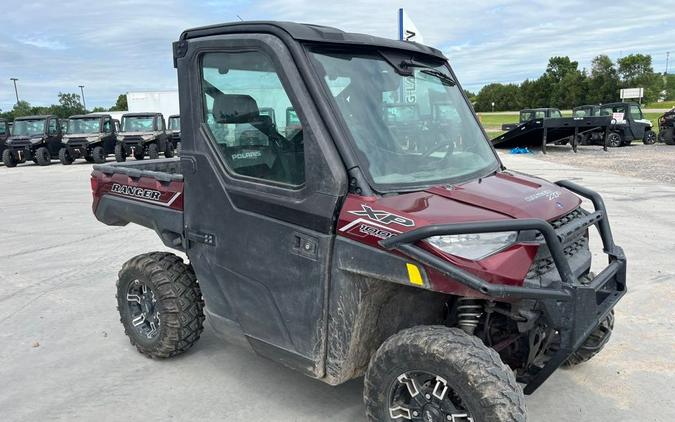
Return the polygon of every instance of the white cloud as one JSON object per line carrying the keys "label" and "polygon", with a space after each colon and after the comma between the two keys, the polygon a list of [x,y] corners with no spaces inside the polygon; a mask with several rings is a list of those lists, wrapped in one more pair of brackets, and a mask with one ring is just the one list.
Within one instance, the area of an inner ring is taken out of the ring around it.
{"label": "white cloud", "polygon": [[[663,71],[666,50],[675,50],[675,14],[671,0],[652,0],[638,4],[623,0],[599,3],[579,0],[559,2],[516,0],[476,0],[469,2],[430,0],[420,2],[363,0],[359,2],[304,0],[240,0],[197,2],[181,0],[172,3],[156,0],[140,2],[128,0],[106,2],[105,7],[89,1],[77,0],[62,3],[55,7],[52,1],[37,0],[29,2],[12,1],[3,8],[3,23],[0,27],[0,49],[4,52],[0,64],[0,109],[10,109],[15,101],[10,76],[19,78],[19,95],[33,104],[55,103],[57,92],[78,92],[77,85],[84,84],[88,106],[111,105],[119,94],[131,90],[159,90],[176,88],[176,74],[172,67],[171,44],[185,28],[237,20],[238,15],[247,20],[289,20],[333,26],[346,30],[394,38],[397,34],[397,9],[403,6],[422,32],[427,43],[443,50],[449,58],[463,85],[473,91],[490,82],[517,82],[542,74],[550,55],[567,55],[587,68],[593,56],[604,53],[615,59],[620,55],[638,52],[652,54],[656,71]],[[25,28],[40,28],[38,33]]]}

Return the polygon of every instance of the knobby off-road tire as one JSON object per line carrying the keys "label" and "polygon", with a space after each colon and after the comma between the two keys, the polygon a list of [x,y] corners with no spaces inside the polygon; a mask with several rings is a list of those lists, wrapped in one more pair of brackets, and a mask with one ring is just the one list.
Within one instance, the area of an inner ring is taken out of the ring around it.
{"label": "knobby off-road tire", "polygon": [[164,157],[166,158],[170,158],[174,157],[174,146],[172,142],[170,141],[168,141],[166,145],[166,148],[164,152]]}
{"label": "knobby off-road tire", "polygon": [[675,145],[675,130],[673,129],[667,129],[659,133],[660,141],[663,142],[668,145]]}
{"label": "knobby off-road tire", "polygon": [[581,347],[568,358],[562,365],[565,368],[571,368],[588,361],[601,352],[608,342],[611,336],[613,330],[615,318],[613,309],[610,313],[591,334]]}
{"label": "knobby off-road tire", "polygon": [[[192,268],[184,263],[182,259],[170,253],[162,252],[153,252],[134,257],[125,263],[120,271],[117,286],[118,311],[127,336],[140,353],[152,358],[169,358],[186,352],[197,342],[203,330],[204,315],[203,310],[204,304],[199,286]],[[145,311],[145,317],[139,316],[139,312]],[[155,321],[154,331],[149,321]]]}
{"label": "knobby off-road tire", "polygon": [[148,155],[151,160],[154,160],[159,158],[159,148],[157,144],[153,143],[148,146]]}
{"label": "knobby off-road tire", "polygon": [[13,154],[11,150],[7,149],[5,149],[2,154],[2,160],[5,166],[9,168],[16,167],[17,165],[17,161]]}
{"label": "knobby off-road tire", "polygon": [[[420,394],[410,401],[419,409],[411,412],[412,420],[431,421],[452,419],[446,411],[439,411],[439,407],[448,406],[447,402],[440,400],[438,396],[443,396],[458,408],[459,415],[463,409],[467,416],[455,419],[463,421],[470,417],[477,422],[526,422],[526,411],[523,394],[510,368],[505,365],[495,351],[487,347],[477,338],[459,329],[442,326],[421,326],[404,330],[386,340],[372,358],[365,379],[364,398],[368,420],[374,422],[405,420],[397,417],[405,410],[396,410],[393,418],[391,411],[400,405],[401,398],[413,397],[410,386],[410,378],[415,378],[417,374],[433,374],[435,381],[420,386],[413,382]],[[420,409],[420,401],[426,404]],[[449,387],[443,395],[444,386]]]}
{"label": "knobby off-road tire", "polygon": [[94,162],[98,164],[105,163],[106,161],[106,155],[102,146],[97,146],[93,148],[91,156]]}
{"label": "knobby off-road tire", "polygon": [[143,160],[145,157],[145,151],[143,147],[141,146],[139,146],[133,149],[133,155],[136,160]]}
{"label": "knobby off-road tire", "polygon": [[114,148],[114,152],[116,161],[119,162],[125,162],[127,157],[125,149],[123,145],[118,143],[117,143]]}
{"label": "knobby off-road tire", "polygon": [[36,160],[38,165],[41,166],[47,166],[51,164],[51,155],[49,151],[46,147],[41,147],[36,150],[35,155]]}
{"label": "knobby off-road tire", "polygon": [[73,157],[70,154],[66,148],[61,148],[59,151],[59,161],[60,161],[62,165],[69,165],[73,163],[74,161]]}

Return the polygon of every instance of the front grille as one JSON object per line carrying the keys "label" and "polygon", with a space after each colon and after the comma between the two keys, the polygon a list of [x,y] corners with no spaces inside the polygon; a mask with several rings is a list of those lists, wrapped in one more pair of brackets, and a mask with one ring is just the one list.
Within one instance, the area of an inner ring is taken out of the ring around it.
{"label": "front grille", "polygon": [[124,136],[123,140],[126,142],[138,142],[142,141],[142,137],[140,136],[133,135],[131,136]]}
{"label": "front grille", "polygon": [[[540,247],[536,257],[529,269],[525,279],[526,284],[547,285],[552,280],[559,277],[553,260],[547,247],[545,245]],[[572,267],[577,266],[585,266],[590,258],[589,245],[588,237],[582,231],[578,236],[564,245],[563,252]],[[557,230],[574,221],[588,214],[580,206],[574,210],[549,223]],[[537,233],[536,240],[543,242],[543,234]],[[580,272],[579,268],[572,268],[573,271]],[[549,280],[545,283],[544,278]]]}

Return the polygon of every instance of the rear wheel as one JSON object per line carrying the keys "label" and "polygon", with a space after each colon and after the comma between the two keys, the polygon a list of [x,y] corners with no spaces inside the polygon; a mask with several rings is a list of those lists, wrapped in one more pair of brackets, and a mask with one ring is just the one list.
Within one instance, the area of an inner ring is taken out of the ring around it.
{"label": "rear wheel", "polygon": [[9,168],[16,167],[17,165],[17,161],[14,155],[10,149],[5,149],[2,154],[2,160],[5,166]]}
{"label": "rear wheel", "polygon": [[135,159],[138,160],[143,160],[145,157],[145,152],[143,147],[141,146],[136,146],[138,147],[134,148],[133,154]]}
{"label": "rear wheel", "polygon": [[459,329],[442,326],[423,326],[404,330],[386,340],[371,360],[365,379],[364,398],[368,419],[372,422],[407,420],[426,422],[454,421],[459,422],[477,421],[486,422],[522,422],[527,420],[523,394],[515,379],[513,372],[501,360],[495,351],[485,346],[478,338],[471,336]]}
{"label": "rear wheel", "polygon": [[95,163],[105,163],[106,161],[106,155],[102,146],[97,146],[93,148],[91,155],[92,158]]}
{"label": "rear wheel", "polygon": [[164,156],[167,158],[172,158],[174,155],[174,146],[172,142],[170,141],[169,140],[166,144],[166,148],[164,152]]}
{"label": "rear wheel", "polygon": [[203,329],[204,316],[203,311],[204,304],[199,286],[192,268],[184,263],[182,259],[170,253],[154,252],[134,257],[123,265],[117,284],[117,298],[119,314],[127,336],[140,353],[153,358],[168,358],[185,352],[197,342]]}
{"label": "rear wheel", "polygon": [[666,143],[668,145],[675,145],[675,136],[674,129],[670,128],[660,132],[660,136],[662,140],[662,142]]}
{"label": "rear wheel", "polygon": [[157,144],[153,143],[148,146],[148,154],[149,158],[153,160],[159,158],[159,149]]}
{"label": "rear wheel", "polygon": [[115,158],[117,162],[122,162],[126,161],[126,157],[127,155],[125,149],[123,145],[119,143],[117,143],[114,148]]}
{"label": "rear wheel", "polygon": [[64,165],[68,165],[72,164],[74,160],[72,156],[70,154],[67,148],[61,148],[59,151],[59,161]]}
{"label": "rear wheel", "polygon": [[578,350],[571,355],[563,365],[564,368],[570,368],[590,360],[602,350],[608,342],[613,331],[615,316],[613,309],[609,314],[590,335]]}
{"label": "rear wheel", "polygon": [[645,132],[643,139],[643,143],[646,145],[651,145],[656,143],[657,137],[655,132],[651,130],[649,130]]}
{"label": "rear wheel", "polygon": [[621,147],[623,143],[623,140],[621,135],[615,132],[612,132],[608,134],[607,144],[611,147]]}
{"label": "rear wheel", "polygon": [[51,164],[51,155],[49,151],[46,147],[41,147],[36,150],[35,154],[35,158],[37,162],[38,165],[42,166],[46,166]]}

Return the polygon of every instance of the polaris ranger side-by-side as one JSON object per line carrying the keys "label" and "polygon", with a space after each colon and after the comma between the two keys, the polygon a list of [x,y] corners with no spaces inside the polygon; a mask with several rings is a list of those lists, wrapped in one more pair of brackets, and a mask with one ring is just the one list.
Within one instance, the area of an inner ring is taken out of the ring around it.
{"label": "polaris ranger side-by-side", "polygon": [[0,158],[6,147],[6,141],[7,139],[10,135],[10,127],[8,122],[4,119],[0,119]]}
{"label": "polaris ranger side-by-side", "polygon": [[506,123],[502,125],[502,130],[507,131],[511,130],[515,128],[521,124],[535,119],[558,118],[562,117],[561,111],[557,108],[536,108],[532,109],[524,109],[519,112],[519,123]]}
{"label": "polaris ranger side-by-side", "polygon": [[181,129],[180,124],[180,115],[172,115],[168,117],[167,126],[168,136],[171,141],[173,146],[175,147],[177,152],[180,152]]}
{"label": "polaris ranger side-by-side", "polygon": [[14,167],[18,164],[31,160],[42,167],[50,164],[52,159],[57,159],[59,151],[62,145],[61,140],[62,134],[58,117],[51,115],[41,115],[39,116],[28,116],[15,119],[11,136],[6,140],[6,148],[2,154],[3,163],[8,167]]}
{"label": "polaris ranger side-by-side", "polygon": [[[567,181],[553,183],[507,170],[496,155],[444,55],[438,50],[418,44],[349,33],[323,26],[269,22],[243,22],[186,30],[174,45],[174,61],[178,74],[183,146],[181,159],[96,165],[92,174],[93,212],[105,224],[122,226],[132,222],[155,230],[165,245],[187,254],[189,264],[169,252],[150,252],[132,258],[122,266],[117,284],[117,301],[124,329],[132,344],[144,355],[164,359],[185,352],[198,341],[205,319],[223,339],[241,340],[255,352],[334,386],[365,374],[364,400],[369,421],[526,421],[523,392],[530,395],[559,367],[577,365],[592,358],[609,340],[613,325],[613,309],[626,290],[626,258],[613,239],[604,202],[597,193]],[[418,106],[414,118],[406,119],[406,137],[398,137],[390,120],[391,106],[405,103]],[[591,272],[590,229],[598,229],[607,263],[597,274]],[[242,142],[235,127],[246,123],[259,132],[255,143]],[[276,124],[260,112],[261,105],[275,109]],[[589,198],[592,208],[582,208],[582,198]],[[297,120],[287,118],[292,108]]]}
{"label": "polaris ranger side-by-side", "polygon": [[[640,140],[647,145],[654,144],[658,138],[652,128],[652,124],[649,120],[645,119],[639,104],[632,102],[620,102],[600,105],[586,105],[573,108],[574,117],[605,116],[612,116],[612,122],[607,135],[607,144],[612,147],[617,147],[630,145],[633,140]],[[582,144],[588,142],[588,137],[601,138],[603,133],[596,131],[585,134],[580,141]]]}
{"label": "polaris ranger side-by-side", "polygon": [[659,141],[667,144],[668,145],[675,145],[675,108],[674,108],[660,116],[658,120],[659,124]]}
{"label": "polaris ranger side-by-side", "polygon": [[67,165],[72,164],[75,159],[82,158],[89,162],[101,163],[105,162],[107,156],[114,153],[116,141],[116,134],[113,120],[110,115],[80,115],[72,116],[68,119],[66,132],[62,139],[63,145],[59,153],[59,159],[63,165]]}
{"label": "polaris ranger side-by-side", "polygon": [[143,160],[146,155],[151,159],[158,159],[161,151],[167,159],[174,156],[174,147],[166,132],[164,119],[161,113],[127,113],[122,116],[121,125],[121,129],[117,136],[117,141],[115,147],[115,155],[116,161],[121,162],[125,161],[128,156],[133,155],[136,160]]}

